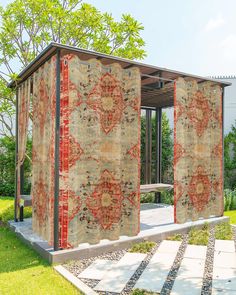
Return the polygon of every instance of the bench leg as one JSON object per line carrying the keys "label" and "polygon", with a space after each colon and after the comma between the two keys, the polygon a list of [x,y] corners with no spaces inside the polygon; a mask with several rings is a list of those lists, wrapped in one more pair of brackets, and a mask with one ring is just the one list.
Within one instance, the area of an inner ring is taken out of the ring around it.
{"label": "bench leg", "polygon": [[24,219],[24,207],[22,204],[20,207],[20,221],[23,221]]}
{"label": "bench leg", "polygon": [[161,192],[156,192],[155,195],[155,203],[161,203]]}

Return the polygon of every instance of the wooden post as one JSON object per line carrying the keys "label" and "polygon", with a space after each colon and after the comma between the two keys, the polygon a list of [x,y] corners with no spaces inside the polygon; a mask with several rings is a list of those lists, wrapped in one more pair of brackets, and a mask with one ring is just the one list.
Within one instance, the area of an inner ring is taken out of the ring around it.
{"label": "wooden post", "polygon": [[54,203],[54,251],[57,251],[59,248],[59,161],[60,161],[59,157],[60,135],[60,51],[61,50],[57,49],[56,70],[56,106],[55,127],[55,172]]}
{"label": "wooden post", "polygon": [[15,191],[14,208],[14,221],[17,222],[18,220],[19,211],[18,204],[17,196],[18,186],[18,173],[17,169],[18,157],[18,88],[16,88],[16,115],[15,139]]}
{"label": "wooden post", "polygon": [[[162,177],[162,165],[161,167],[162,159],[162,108],[156,108],[156,172],[156,181],[157,183],[161,183]],[[155,193],[155,203],[161,203],[161,194],[162,193],[159,192]]]}

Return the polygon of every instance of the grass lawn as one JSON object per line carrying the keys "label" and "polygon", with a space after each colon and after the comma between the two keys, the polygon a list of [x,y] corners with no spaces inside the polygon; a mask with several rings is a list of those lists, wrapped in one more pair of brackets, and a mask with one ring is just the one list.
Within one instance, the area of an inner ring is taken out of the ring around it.
{"label": "grass lawn", "polygon": [[0,197],[0,221],[2,216],[3,216],[5,211],[14,204],[14,198],[8,197]]}
{"label": "grass lawn", "polygon": [[229,216],[230,218],[230,223],[232,224],[236,224],[236,210],[231,210],[233,211],[225,211],[224,214],[225,216]]}
{"label": "grass lawn", "polygon": [[[12,197],[0,197],[0,221],[5,222],[9,220],[13,220],[14,218],[14,198]],[[27,218],[32,216],[32,209],[31,207],[27,207],[25,208],[24,209],[24,217]]]}
{"label": "grass lawn", "polygon": [[[14,294],[25,295],[32,294],[39,295],[47,295],[54,294],[52,295],[71,294],[82,294],[61,276],[54,271],[52,267],[33,250],[31,249],[18,239],[15,234],[6,227],[0,225],[0,295],[16,295]],[[14,199],[12,198],[0,197],[0,221],[5,221],[9,219],[13,219],[13,205]],[[30,215],[29,211],[27,215]]]}
{"label": "grass lawn", "polygon": [[52,267],[35,252],[20,241],[15,234],[5,227],[0,227],[0,295],[6,295],[24,294],[46,295],[51,294],[55,295],[60,294],[83,294],[78,291],[68,282],[55,272]]}

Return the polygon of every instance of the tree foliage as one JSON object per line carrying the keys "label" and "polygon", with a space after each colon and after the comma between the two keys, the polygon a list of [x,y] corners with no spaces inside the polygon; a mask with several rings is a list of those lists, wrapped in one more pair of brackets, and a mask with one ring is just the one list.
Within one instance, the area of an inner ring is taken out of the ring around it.
{"label": "tree foliage", "polygon": [[[15,142],[13,138],[6,137],[2,137],[0,140],[0,196],[14,196],[15,178]],[[24,187],[22,191],[26,194],[30,193],[30,184],[31,166],[31,162],[27,157],[24,162]],[[32,141],[28,139],[27,148],[27,153],[30,157],[31,155]]]}
{"label": "tree foliage", "polygon": [[225,188],[233,189],[236,188],[236,122],[235,120],[235,125],[232,125],[231,130],[225,137],[224,140],[224,184]]}
{"label": "tree foliage", "polygon": [[[162,181],[166,183],[173,183],[173,140],[172,135],[173,131],[170,127],[169,120],[165,112],[163,112],[162,115]],[[142,162],[141,169],[141,183],[144,183],[144,171],[145,151],[145,146],[146,138],[145,140],[146,125],[145,118],[143,115],[141,118],[141,164]],[[152,117],[152,123],[151,121],[152,129],[152,168],[151,166],[152,174],[152,182],[156,184],[155,173],[155,169],[156,163],[155,165],[156,153],[156,142],[155,121],[155,117]]]}
{"label": "tree foliage", "polygon": [[17,73],[26,66],[52,41],[96,51],[132,59],[142,59],[145,55],[144,46],[144,42],[140,34],[144,27],[129,14],[123,14],[120,20],[116,21],[111,14],[101,12],[93,6],[78,0],[15,0],[4,8],[0,7],[0,100],[1,104],[0,113],[0,131],[5,135],[12,136],[14,107],[14,95],[7,87],[7,82],[11,79],[17,79]]}

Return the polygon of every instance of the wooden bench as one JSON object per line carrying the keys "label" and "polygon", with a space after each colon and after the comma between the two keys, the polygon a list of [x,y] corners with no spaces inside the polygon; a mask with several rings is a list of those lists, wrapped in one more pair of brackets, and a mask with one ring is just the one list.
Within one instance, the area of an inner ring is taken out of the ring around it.
{"label": "wooden bench", "polygon": [[162,192],[167,190],[168,191],[172,189],[173,189],[173,185],[160,183],[155,183],[157,184],[149,184],[141,185],[140,188],[140,193],[143,194],[141,193],[157,192]]}
{"label": "wooden bench", "polygon": [[[168,191],[172,189],[173,189],[173,185],[160,183],[156,183],[158,184],[149,184],[141,185],[140,188],[140,193],[142,194],[152,192],[162,192],[167,190]],[[32,196],[30,195],[20,195],[21,204],[20,207],[20,221],[23,221],[24,217],[24,207],[31,207],[32,205]]]}

